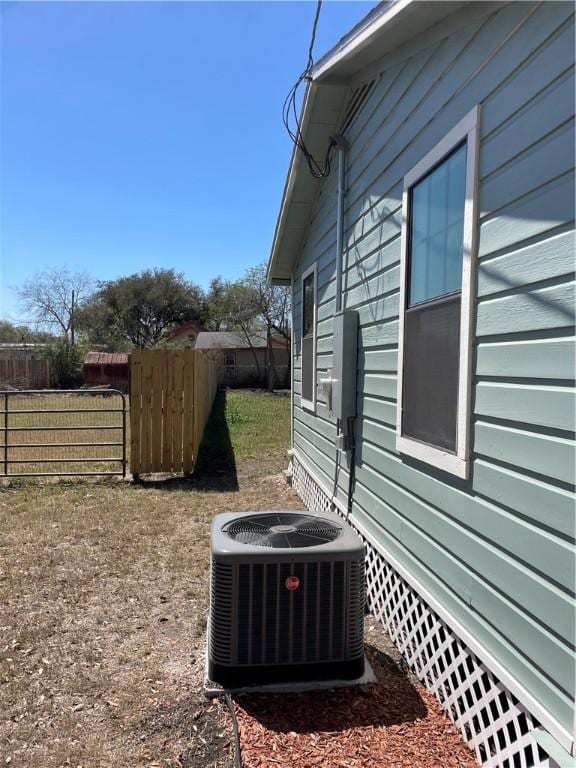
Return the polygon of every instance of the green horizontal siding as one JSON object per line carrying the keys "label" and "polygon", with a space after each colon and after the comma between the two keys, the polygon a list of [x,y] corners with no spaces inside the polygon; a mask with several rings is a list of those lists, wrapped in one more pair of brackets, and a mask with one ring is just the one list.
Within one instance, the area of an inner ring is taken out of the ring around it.
{"label": "green horizontal siding", "polygon": [[[406,43],[370,69],[367,78],[380,77],[350,129],[345,210],[344,305],[358,310],[359,322],[357,446],[352,514],[361,526],[393,555],[567,730],[572,728],[574,664],[574,465],[574,262],[573,9],[570,3],[515,3],[502,6],[477,3],[456,12],[442,26]],[[462,481],[396,453],[396,389],[403,176],[476,104],[481,104],[477,295],[475,311],[472,471],[469,481]],[[315,414],[300,408],[300,281],[302,272],[316,261],[318,276],[317,379],[326,374],[332,365],[332,319],[335,306],[336,174],[331,174],[322,184],[294,277],[294,447],[340,503],[345,504],[349,480],[348,457],[338,462],[335,447],[336,428],[320,390]]]}
{"label": "green horizontal siding", "polygon": [[521,378],[538,378],[568,380],[573,377],[576,364],[576,339],[572,337],[561,339],[546,339],[489,343],[479,344],[477,354],[477,373],[482,376]]}
{"label": "green horizontal siding", "polygon": [[573,387],[563,387],[544,385],[528,385],[520,383],[507,383],[479,382],[476,388],[476,400],[475,411],[478,415],[518,422],[530,425],[538,425],[573,432],[575,428],[575,391]]}
{"label": "green horizontal siding", "polygon": [[520,284],[524,286],[572,274],[574,270],[574,234],[573,229],[518,249],[514,249],[492,259],[483,259],[478,266],[478,296],[483,297],[513,289]]}

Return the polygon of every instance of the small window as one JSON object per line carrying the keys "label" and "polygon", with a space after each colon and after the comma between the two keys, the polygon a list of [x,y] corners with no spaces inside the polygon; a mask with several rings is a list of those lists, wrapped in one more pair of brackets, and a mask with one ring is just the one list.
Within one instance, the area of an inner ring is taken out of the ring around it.
{"label": "small window", "polygon": [[314,265],[302,275],[302,312],[301,321],[302,325],[301,352],[301,396],[302,406],[313,411],[315,407],[315,392],[316,364],[315,360],[316,290],[316,269]]}
{"label": "small window", "polygon": [[234,375],[236,366],[236,354],[234,351],[230,352],[228,351],[224,353],[224,361],[225,371],[226,375]]}
{"label": "small window", "polygon": [[469,396],[472,295],[472,258],[474,246],[477,137],[478,109],[475,109],[404,178],[402,247],[397,436],[397,450],[465,478],[468,471]]}

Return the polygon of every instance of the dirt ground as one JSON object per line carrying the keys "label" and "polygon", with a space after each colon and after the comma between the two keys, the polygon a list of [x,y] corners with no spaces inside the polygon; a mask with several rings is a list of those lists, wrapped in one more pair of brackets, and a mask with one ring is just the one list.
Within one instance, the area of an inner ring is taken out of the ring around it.
{"label": "dirt ground", "polygon": [[232,393],[217,400],[196,478],[135,485],[123,481],[52,483],[17,481],[0,487],[0,765],[49,768],[95,768],[122,767],[203,768],[231,765],[231,725],[218,704],[208,702],[202,692],[209,556],[209,533],[212,517],[220,511],[295,508],[302,506],[283,479],[289,435],[289,398]]}
{"label": "dirt ground", "polygon": [[100,485],[52,487],[48,493],[36,488],[4,489],[0,494],[2,532],[0,586],[0,694],[3,718],[0,727],[0,764],[28,767],[186,766],[197,768],[230,765],[230,735],[217,704],[207,703],[202,692],[210,521],[217,511],[294,507],[299,505],[279,473],[249,480],[233,492],[193,491],[178,486],[168,489]]}
{"label": "dirt ground", "polygon": [[[202,691],[208,594],[209,530],[214,514],[229,510],[302,509],[302,504],[283,479],[289,433],[288,398],[233,393],[217,400],[195,479],[133,484],[124,481],[55,483],[23,482],[0,486],[0,765],[36,768],[230,768],[233,763],[233,736],[230,718],[223,704],[207,701]],[[290,740],[296,728],[290,707],[276,701],[272,719],[264,699],[236,702],[241,722],[245,766],[364,766],[355,752],[342,761],[330,762],[323,746],[331,728],[308,730],[312,748],[305,762]],[[392,684],[408,691],[413,705],[408,723],[416,723],[419,742],[403,755],[409,762],[389,762],[390,766],[426,768],[445,764],[418,760],[433,729],[443,746],[438,755],[453,755],[445,765],[468,766],[466,747],[429,694],[408,677],[398,664]],[[343,694],[341,712],[332,709],[336,731],[358,745],[378,731],[365,719],[347,722],[348,694]],[[367,637],[373,662],[382,670],[399,662],[383,634],[370,622]],[[402,738],[397,721],[382,738]],[[378,727],[388,727],[379,714]]]}

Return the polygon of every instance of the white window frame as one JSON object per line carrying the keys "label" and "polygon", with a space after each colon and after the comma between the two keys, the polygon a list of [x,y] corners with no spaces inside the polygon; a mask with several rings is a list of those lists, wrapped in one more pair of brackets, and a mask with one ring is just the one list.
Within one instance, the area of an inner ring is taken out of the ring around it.
{"label": "white window frame", "polygon": [[[300,336],[301,342],[300,351],[301,373],[301,407],[315,414],[317,397],[316,388],[316,381],[317,365],[316,361],[317,325],[317,263],[315,263],[301,274],[301,298],[300,321]],[[312,322],[313,332],[312,374],[313,388],[312,386],[313,397],[312,401],[305,399],[302,395],[303,371],[303,348],[302,341],[304,337],[303,333],[304,327],[304,282],[311,274],[313,274],[314,278],[313,305],[313,318]]]}
{"label": "white window frame", "polygon": [[[397,401],[396,448],[399,453],[408,455],[464,479],[469,477],[470,407],[471,397],[473,321],[477,235],[479,124],[480,108],[477,104],[404,178],[401,247]],[[409,256],[409,201],[411,188],[464,141],[467,145],[466,175],[463,232],[463,253],[460,328],[460,341],[456,449],[453,453],[402,435],[403,394],[404,328],[405,320]]]}

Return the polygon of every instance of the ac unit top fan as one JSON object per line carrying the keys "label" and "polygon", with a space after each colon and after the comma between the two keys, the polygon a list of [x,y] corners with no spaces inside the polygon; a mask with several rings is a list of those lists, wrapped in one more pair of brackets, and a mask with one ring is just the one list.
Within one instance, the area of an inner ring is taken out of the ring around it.
{"label": "ac unit top fan", "polygon": [[223,526],[222,531],[233,540],[247,544],[275,549],[284,548],[290,549],[323,545],[332,542],[342,534],[342,526],[327,519],[299,513],[275,513],[256,514],[238,518]]}
{"label": "ac unit top fan", "polygon": [[227,558],[240,562],[246,562],[254,557],[275,561],[287,557],[292,561],[295,557],[309,559],[333,559],[335,555],[356,557],[364,552],[362,542],[347,524],[333,514],[300,512],[268,511],[244,513],[225,513],[217,515],[212,525],[212,556]]}
{"label": "ac unit top fan", "polygon": [[221,513],[215,517],[212,528],[211,594],[208,651],[209,680],[228,686],[251,685],[261,682],[333,679],[357,680],[364,672],[363,627],[364,599],[364,546],[359,537],[343,520],[329,513],[283,512]]}

